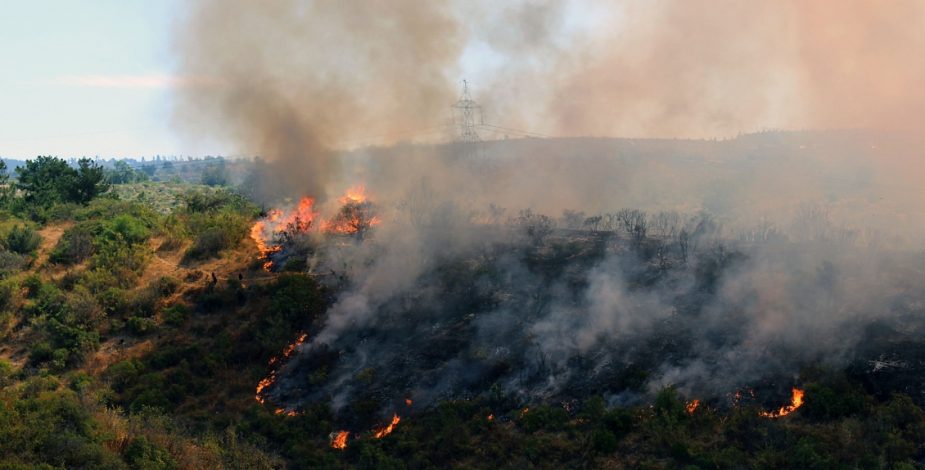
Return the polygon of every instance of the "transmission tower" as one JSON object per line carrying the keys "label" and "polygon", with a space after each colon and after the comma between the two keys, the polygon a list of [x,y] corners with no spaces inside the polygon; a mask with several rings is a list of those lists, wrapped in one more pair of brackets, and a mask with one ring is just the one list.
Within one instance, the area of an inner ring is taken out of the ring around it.
{"label": "transmission tower", "polygon": [[472,99],[469,92],[467,80],[463,80],[463,92],[461,98],[452,106],[454,113],[454,117],[458,130],[458,139],[463,142],[470,143],[480,142],[481,138],[475,130],[478,125],[484,124],[481,107],[479,104]]}

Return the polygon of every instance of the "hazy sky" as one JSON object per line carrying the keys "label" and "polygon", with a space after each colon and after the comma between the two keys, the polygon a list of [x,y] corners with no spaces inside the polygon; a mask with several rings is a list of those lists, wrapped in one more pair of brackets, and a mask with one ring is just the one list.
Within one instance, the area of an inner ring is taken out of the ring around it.
{"label": "hazy sky", "polygon": [[168,154],[182,151],[169,128],[171,71],[172,63],[169,51],[172,17],[179,2],[175,0],[101,0],[85,1],[43,0],[0,0],[0,59],[2,66],[0,77],[0,157],[33,157],[39,154],[106,156]]}
{"label": "hazy sky", "polygon": [[[182,0],[0,0],[0,60],[3,66],[0,76],[0,156],[8,158],[30,158],[38,155],[119,157],[126,156],[233,154],[236,148],[229,143],[211,140],[206,135],[201,139],[182,138],[171,125],[177,87],[190,85],[191,78],[176,75],[177,56],[171,42],[180,18],[189,8]],[[480,41],[472,41],[459,58],[459,72],[472,83],[486,85],[505,65],[505,60]],[[563,2],[565,18],[573,20],[590,7],[575,8],[576,2]]]}

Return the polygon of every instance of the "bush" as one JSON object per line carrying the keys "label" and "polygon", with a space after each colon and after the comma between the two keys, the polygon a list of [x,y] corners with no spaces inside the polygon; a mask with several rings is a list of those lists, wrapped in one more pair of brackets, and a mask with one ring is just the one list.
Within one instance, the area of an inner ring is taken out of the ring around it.
{"label": "bush", "polygon": [[14,371],[12,364],[8,361],[4,359],[0,359],[0,388],[4,387],[8,385],[12,382],[12,378]]}
{"label": "bush", "polygon": [[156,321],[152,318],[136,317],[131,317],[126,324],[127,327],[130,332],[135,335],[144,335],[153,332],[157,327]]}
{"label": "bush", "polygon": [[28,258],[24,255],[6,251],[0,251],[0,278],[2,278],[19,272],[27,266],[29,262]]}
{"label": "bush", "polygon": [[5,310],[11,306],[15,291],[16,291],[16,285],[10,280],[6,280],[4,281],[0,281],[0,312]]}
{"label": "bush", "polygon": [[153,287],[161,297],[166,297],[175,293],[182,283],[179,280],[170,276],[161,276],[155,283]]}
{"label": "bush", "polygon": [[20,254],[31,254],[40,246],[42,239],[40,235],[33,229],[25,225],[20,225],[12,227],[5,237],[5,247],[10,251]]}
{"label": "bush", "polygon": [[125,460],[134,468],[143,469],[154,469],[163,470],[179,468],[177,464],[166,450],[159,448],[142,436],[133,440],[127,447],[124,453]]}
{"label": "bush", "polygon": [[190,217],[188,224],[194,237],[192,246],[190,246],[184,256],[184,262],[208,259],[216,256],[223,250],[233,248],[247,235],[250,225],[250,218],[224,208],[220,212],[205,214],[196,214]]}
{"label": "bush", "polygon": [[61,264],[70,265],[80,263],[96,253],[95,239],[101,228],[100,224],[95,221],[90,222],[80,222],[65,232],[59,240],[49,258],[51,262]]}
{"label": "bush", "polygon": [[125,241],[130,244],[134,244],[144,242],[150,235],[150,231],[142,220],[131,215],[125,214],[116,217],[106,225],[107,232],[105,233],[112,239],[120,239]]}
{"label": "bush", "polygon": [[190,312],[186,306],[182,304],[178,304],[165,308],[162,313],[163,322],[168,325],[176,327],[182,326],[183,324],[189,316]]}

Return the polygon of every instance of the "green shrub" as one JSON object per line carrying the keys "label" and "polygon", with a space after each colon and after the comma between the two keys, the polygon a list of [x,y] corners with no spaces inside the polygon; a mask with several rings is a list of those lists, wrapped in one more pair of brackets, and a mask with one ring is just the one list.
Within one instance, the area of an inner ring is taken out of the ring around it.
{"label": "green shrub", "polygon": [[181,284],[181,281],[171,276],[161,276],[155,283],[154,288],[160,296],[165,297],[169,296],[175,293]]}
{"label": "green shrub", "polygon": [[111,274],[116,285],[122,287],[132,287],[138,275],[140,275],[150,258],[150,251],[147,246],[139,244],[128,244],[118,241],[110,241],[99,246],[92,260],[91,266],[93,270],[102,271]]}
{"label": "green shrub", "polygon": [[123,455],[127,463],[133,468],[149,470],[165,470],[179,468],[178,464],[174,460],[169,452],[156,446],[142,436],[133,440],[126,448]]}
{"label": "green shrub", "polygon": [[27,256],[7,251],[0,251],[0,279],[21,271],[26,268],[29,263],[29,260]]}
{"label": "green shrub", "polygon": [[10,362],[5,359],[0,358],[0,388],[3,388],[11,383],[14,372],[13,366]]}
{"label": "green shrub", "polygon": [[144,242],[150,235],[150,230],[140,218],[127,214],[123,214],[115,217],[110,223],[106,224],[107,236],[113,239],[117,238],[125,241],[130,244],[134,244]]}
{"label": "green shrub", "polygon": [[0,282],[0,312],[4,311],[11,306],[17,287],[13,280],[4,280]]}
{"label": "green shrub", "polygon": [[33,253],[40,245],[42,240],[40,235],[33,229],[25,225],[18,225],[12,227],[5,237],[4,244],[7,250],[24,255]]}
{"label": "green shrub", "polygon": [[134,335],[141,335],[148,334],[156,330],[157,326],[156,322],[153,318],[135,317],[130,317],[126,324],[127,329]]}
{"label": "green shrub", "polygon": [[142,317],[149,318],[154,316],[156,312],[159,300],[159,294],[157,290],[152,288],[145,288],[137,292],[132,298],[129,308],[131,315],[135,317]]}
{"label": "green shrub", "polygon": [[104,290],[95,297],[107,316],[123,316],[128,312],[130,304],[127,292],[123,289],[115,287],[111,287]]}
{"label": "green shrub", "polygon": [[97,235],[101,230],[101,226],[99,222],[95,221],[80,222],[66,231],[59,240],[54,249],[50,255],[49,260],[54,263],[69,265],[80,263],[92,256],[96,251],[95,239]]}
{"label": "green shrub", "polygon": [[162,314],[163,322],[168,325],[178,327],[183,325],[190,314],[189,308],[182,304],[177,304],[163,309]]}
{"label": "green shrub", "polygon": [[29,298],[33,298],[37,296],[43,284],[42,280],[37,274],[31,274],[23,280],[22,285],[26,290],[26,296]]}

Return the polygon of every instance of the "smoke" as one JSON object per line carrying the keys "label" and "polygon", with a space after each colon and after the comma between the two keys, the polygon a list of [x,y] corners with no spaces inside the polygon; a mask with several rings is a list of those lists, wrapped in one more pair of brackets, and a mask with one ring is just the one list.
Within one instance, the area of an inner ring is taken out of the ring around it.
{"label": "smoke", "polygon": [[[920,161],[925,41],[925,6],[912,0],[887,3],[802,1],[513,2],[500,7],[489,3],[200,0],[178,24],[176,44],[182,76],[208,77],[207,86],[178,89],[176,123],[186,135],[233,142],[240,153],[264,156],[247,188],[264,202],[301,194],[320,198],[322,212],[337,208],[333,196],[355,183],[365,183],[384,220],[368,241],[321,246],[309,264],[318,274],[334,270],[349,280],[296,359],[284,368],[274,398],[290,407],[329,398],[339,410],[370,394],[383,401],[410,393],[423,405],[440,398],[478,395],[493,387],[520,401],[604,394],[618,400],[672,383],[687,393],[717,395],[773,377],[794,376],[806,363],[847,364],[872,325],[884,322],[899,329],[907,313],[919,311],[921,271],[911,260],[925,239]],[[655,137],[666,140],[586,138],[500,140],[479,145],[432,145],[442,134],[464,73],[474,75],[475,94],[491,123],[553,135]],[[653,233],[639,240],[615,223],[617,210],[627,207],[648,210]],[[865,128],[869,130],[758,133],[727,140],[705,140],[766,128],[791,129]],[[566,208],[584,212],[575,228],[556,217]]]}
{"label": "smoke", "polygon": [[256,183],[271,187],[267,195],[277,197],[305,192],[323,197],[339,166],[334,150],[348,145],[354,140],[378,135],[387,140],[407,130],[432,126],[456,93],[450,73],[463,45],[457,23],[442,5],[409,1],[387,2],[308,2],[289,0],[270,3],[249,0],[215,1],[197,1],[179,25],[175,42],[181,70],[217,79],[215,86],[178,90],[176,119],[178,128],[188,136],[203,135],[236,143],[240,152],[259,155],[278,164]]}
{"label": "smoke", "polygon": [[336,163],[322,151],[366,143],[390,143],[424,135],[445,123],[463,73],[477,75],[476,90],[494,123],[555,134],[648,137],[718,137],[767,128],[911,128],[925,102],[925,66],[919,58],[925,50],[925,6],[913,0],[876,4],[859,0],[833,5],[822,0],[749,3],[731,1],[583,2],[516,2],[500,6],[485,3],[343,2],[285,0],[271,4],[249,0],[218,1],[198,0],[179,24],[175,43],[182,74],[216,79],[211,86],[179,91],[177,121],[179,130],[238,142],[240,150],[286,161],[290,168],[304,169],[292,178],[322,181]]}

